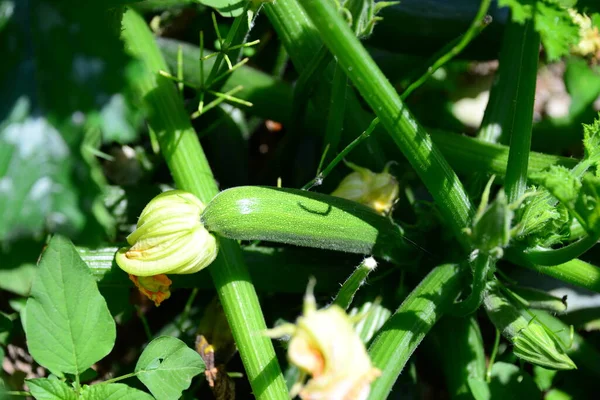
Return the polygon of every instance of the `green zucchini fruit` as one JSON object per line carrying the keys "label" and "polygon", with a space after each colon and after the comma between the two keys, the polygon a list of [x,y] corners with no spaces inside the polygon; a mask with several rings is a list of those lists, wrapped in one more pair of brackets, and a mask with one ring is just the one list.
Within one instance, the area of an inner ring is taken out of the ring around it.
{"label": "green zucchini fruit", "polygon": [[242,240],[263,240],[316,248],[373,255],[395,263],[403,264],[414,259],[414,254],[409,254],[412,248],[408,246],[401,228],[390,220],[355,202],[323,194],[294,189],[286,189],[269,187],[243,186],[226,190],[220,193],[208,203],[201,217],[206,229],[228,238]]}

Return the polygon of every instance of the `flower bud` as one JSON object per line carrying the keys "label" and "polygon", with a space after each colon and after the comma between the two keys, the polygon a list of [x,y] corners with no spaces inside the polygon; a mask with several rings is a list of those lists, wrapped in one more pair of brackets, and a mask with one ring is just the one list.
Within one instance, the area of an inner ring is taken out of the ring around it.
{"label": "flower bud", "polygon": [[564,370],[575,369],[576,365],[567,355],[553,333],[549,332],[541,325],[535,321],[531,321],[526,328],[522,329],[513,339],[514,346],[513,351],[518,357],[533,364],[542,366],[549,369]]}
{"label": "flower bud", "polygon": [[577,367],[566,353],[553,332],[533,318],[528,319],[523,314],[522,310],[517,308],[503,292],[499,283],[495,281],[488,284],[488,289],[484,298],[484,306],[489,317],[492,322],[514,346],[513,351],[516,356],[530,363],[550,369],[563,370],[573,369]]}
{"label": "flower bud", "polygon": [[355,171],[345,177],[331,195],[355,201],[369,207],[382,214],[388,213],[391,209],[399,194],[399,186],[397,180],[385,169],[380,173],[375,173],[366,168],[360,167],[350,163],[346,164]]}
{"label": "flower bud", "polygon": [[317,310],[314,305],[314,298],[309,288],[305,301],[305,311],[303,316],[298,318],[296,325],[290,324],[284,324],[267,332],[272,337],[291,335],[288,350],[288,359],[301,370],[303,376],[308,374],[313,377],[304,385],[300,382],[292,390],[291,397],[299,393],[300,397],[305,400],[358,400],[366,399],[370,391],[370,383],[380,375],[380,371],[373,367],[364,345],[354,328],[349,316],[338,305],[332,305],[325,309]]}
{"label": "flower bud", "polygon": [[140,276],[140,277],[130,274],[129,278],[139,290],[144,295],[154,302],[157,307],[165,300],[169,298],[171,294],[169,289],[172,282],[165,274],[143,277],[145,276]]}
{"label": "flower bud", "polygon": [[120,249],[116,255],[116,261],[120,268],[129,274],[142,277],[163,274],[188,274],[197,272],[213,262],[217,254],[217,243],[215,237],[206,230],[199,219],[205,205],[190,193],[178,190],[173,190],[162,193],[149,202],[142,212],[135,231],[128,236],[127,240],[131,247]]}

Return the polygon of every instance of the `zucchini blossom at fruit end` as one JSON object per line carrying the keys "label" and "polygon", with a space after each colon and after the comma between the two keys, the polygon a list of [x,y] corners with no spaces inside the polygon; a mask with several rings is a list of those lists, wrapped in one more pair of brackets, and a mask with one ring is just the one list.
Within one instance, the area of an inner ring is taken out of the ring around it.
{"label": "zucchini blossom at fruit end", "polygon": [[389,213],[398,197],[399,193],[399,185],[394,176],[389,173],[387,167],[380,173],[375,173],[370,170],[351,163],[346,164],[355,171],[345,177],[331,195],[355,201],[371,208],[381,214],[385,214]]}
{"label": "zucchini blossom at fruit end", "polygon": [[[367,398],[370,392],[370,383],[380,375],[380,370],[373,367],[364,345],[354,328],[350,317],[336,304],[317,311],[312,289],[314,283],[310,283],[306,294],[303,315],[297,319],[296,324],[284,324],[266,332],[269,336],[275,338],[290,335],[288,350],[288,360],[298,367],[301,373],[297,383],[291,388],[290,397],[298,395],[304,400],[362,400]],[[304,384],[307,374],[312,377]]]}
{"label": "zucchini blossom at fruit end", "polygon": [[204,204],[192,194],[178,190],[171,190],[157,196],[149,202],[140,215],[136,230],[127,237],[130,247],[120,249],[117,253],[115,259],[119,267],[129,274],[138,277],[150,277],[163,274],[189,274],[197,272],[211,264],[217,256],[217,240],[204,227],[200,220],[200,216],[204,208]]}

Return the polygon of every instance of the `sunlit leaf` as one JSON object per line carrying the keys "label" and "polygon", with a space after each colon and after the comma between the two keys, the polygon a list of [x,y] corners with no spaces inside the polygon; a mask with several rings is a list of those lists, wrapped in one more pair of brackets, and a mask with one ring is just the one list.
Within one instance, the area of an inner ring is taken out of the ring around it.
{"label": "sunlit leaf", "polygon": [[138,377],[157,399],[176,400],[180,398],[182,391],[190,386],[192,378],[205,370],[204,362],[198,353],[180,340],[172,337],[163,336],[155,339],[148,345],[140,357],[135,369]]}
{"label": "sunlit leaf", "polygon": [[128,386],[124,384],[117,383],[103,384],[101,383],[90,386],[84,386],[82,392],[81,399],[84,400],[153,400],[154,398],[149,394],[140,390]]}
{"label": "sunlit leaf", "polygon": [[37,275],[32,285],[31,296],[27,301],[24,324],[29,352],[38,363],[52,371],[64,372],[78,375],[108,354],[114,345],[116,334],[115,324],[109,312],[106,302],[99,292],[95,281],[86,265],[81,259],[74,246],[66,239],[55,235],[42,256]]}
{"label": "sunlit leaf", "polygon": [[26,380],[30,390],[30,391],[36,400],[74,400],[78,398],[72,388],[66,383],[57,379],[40,378]]}
{"label": "sunlit leaf", "polygon": [[579,28],[572,20],[568,12],[569,2],[558,0],[499,0],[498,5],[502,7],[509,7],[512,13],[512,20],[521,24],[530,19],[534,19],[535,29],[540,34],[542,43],[550,60],[555,60],[564,55],[568,54],[571,46],[579,41]]}

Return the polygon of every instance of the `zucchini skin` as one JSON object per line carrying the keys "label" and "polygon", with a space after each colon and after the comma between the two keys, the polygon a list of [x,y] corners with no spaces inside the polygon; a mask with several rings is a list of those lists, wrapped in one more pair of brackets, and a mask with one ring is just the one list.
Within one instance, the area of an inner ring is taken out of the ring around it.
{"label": "zucchini skin", "polygon": [[404,239],[402,229],[386,218],[355,202],[328,195],[300,190],[257,186],[243,186],[229,189],[220,193],[208,203],[201,217],[204,226],[209,231],[228,238],[240,240],[261,240],[354,253],[371,254],[395,263],[403,264],[410,260],[415,254],[409,255],[410,248]]}

